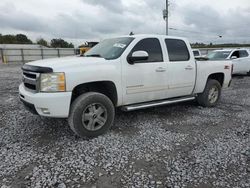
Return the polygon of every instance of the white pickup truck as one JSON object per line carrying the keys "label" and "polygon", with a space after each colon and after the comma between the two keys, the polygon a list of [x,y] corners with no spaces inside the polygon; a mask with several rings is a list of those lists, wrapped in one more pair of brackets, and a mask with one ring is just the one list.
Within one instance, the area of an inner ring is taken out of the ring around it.
{"label": "white pickup truck", "polygon": [[104,40],[87,52],[84,56],[80,56],[43,60],[27,63],[22,67],[23,73],[23,82],[19,87],[20,99],[29,110],[41,116],[67,118],[71,128],[77,135],[87,137],[94,137],[104,133],[112,126],[115,115],[115,108],[118,107],[124,111],[128,111],[197,99],[198,103],[203,106],[211,107],[216,105],[221,95],[221,88],[230,86],[232,66],[231,61],[221,61],[215,62],[205,61],[201,62],[195,61],[193,53],[188,41],[183,38],[160,35],[134,35],[132,36],[123,36]]}

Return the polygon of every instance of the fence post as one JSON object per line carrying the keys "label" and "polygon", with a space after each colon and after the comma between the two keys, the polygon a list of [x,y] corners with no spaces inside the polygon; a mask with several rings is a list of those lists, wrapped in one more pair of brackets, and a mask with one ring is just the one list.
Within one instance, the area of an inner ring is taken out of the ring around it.
{"label": "fence post", "polygon": [[24,60],[24,54],[23,49],[21,49],[21,53],[22,61],[23,65],[25,63]]}
{"label": "fence post", "polygon": [[4,59],[3,50],[4,49],[0,48],[1,58],[1,62],[4,63]]}
{"label": "fence post", "polygon": [[60,56],[60,49],[58,47],[57,52],[59,58]]}
{"label": "fence post", "polygon": [[44,52],[42,47],[41,50],[41,58],[44,59]]}

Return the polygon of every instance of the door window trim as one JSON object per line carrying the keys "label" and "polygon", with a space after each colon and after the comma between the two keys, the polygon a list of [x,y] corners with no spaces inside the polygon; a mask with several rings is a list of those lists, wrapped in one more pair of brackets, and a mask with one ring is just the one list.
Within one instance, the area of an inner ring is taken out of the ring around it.
{"label": "door window trim", "polygon": [[127,59],[127,63],[128,61],[129,56],[131,56],[136,45],[140,42],[146,39],[156,39],[159,43],[160,48],[161,52],[161,56],[162,60],[160,61],[149,61],[145,60],[147,61],[142,61],[134,62],[134,64],[149,63],[157,63],[161,62],[159,63],[164,63],[163,51],[160,40],[158,38],[152,37],[150,38],[144,38],[138,41],[131,50],[128,55],[126,59]]}
{"label": "door window trim", "polygon": [[247,55],[248,56],[240,57],[238,58],[245,58],[249,57],[249,54],[247,50],[239,50],[239,57],[241,53],[241,52],[245,52]]}
{"label": "door window trim", "polygon": [[[186,43],[184,40],[180,39],[165,38],[164,40],[168,55],[169,62],[174,62],[172,63],[177,62],[186,62],[190,61],[191,57],[190,52]],[[185,47],[188,53],[188,59],[184,60],[173,60],[175,61],[171,60],[170,59],[168,48],[167,42],[166,41],[168,40],[174,40],[183,42],[185,45]]]}

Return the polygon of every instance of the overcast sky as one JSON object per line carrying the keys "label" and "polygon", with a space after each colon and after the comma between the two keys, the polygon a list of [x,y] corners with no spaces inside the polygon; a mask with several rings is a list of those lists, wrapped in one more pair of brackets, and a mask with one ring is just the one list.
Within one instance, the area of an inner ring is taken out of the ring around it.
{"label": "overcast sky", "polygon": [[[48,40],[55,38],[63,38],[71,41],[76,44],[86,40],[97,40],[112,36],[128,34],[132,31],[137,34],[146,33],[165,34],[165,23],[162,17],[162,11],[165,6],[165,0],[39,0],[0,0],[0,33],[5,34],[10,34],[24,33],[34,41],[38,38],[42,37]],[[168,31],[170,35],[183,36],[188,38],[193,42],[211,42],[215,43],[226,42],[237,42],[250,43],[250,0],[239,0],[235,1],[223,0],[169,0],[170,4],[170,8],[169,27],[176,29]],[[217,37],[221,34],[222,38]]]}

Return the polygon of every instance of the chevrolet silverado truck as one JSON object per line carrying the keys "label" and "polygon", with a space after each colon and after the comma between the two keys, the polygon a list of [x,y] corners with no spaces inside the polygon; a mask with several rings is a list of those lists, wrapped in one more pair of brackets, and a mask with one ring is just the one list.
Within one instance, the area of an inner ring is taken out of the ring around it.
{"label": "chevrolet silverado truck", "polygon": [[221,95],[222,88],[229,87],[231,79],[232,67],[231,61],[202,61],[204,62],[195,61],[193,53],[188,41],[183,38],[160,35],[134,35],[132,36],[123,36],[115,38],[106,39],[101,42],[82,56],[78,56],[62,58],[41,60],[28,63],[22,67],[23,73],[23,81],[19,87],[20,99],[30,111],[41,116],[61,118],[68,118],[68,122],[73,132],[78,135],[84,137],[95,137],[104,133],[112,126],[115,115],[115,109],[118,108],[125,111],[129,111],[169,104],[193,100],[197,100],[200,105],[207,107],[212,107],[216,105]]}

